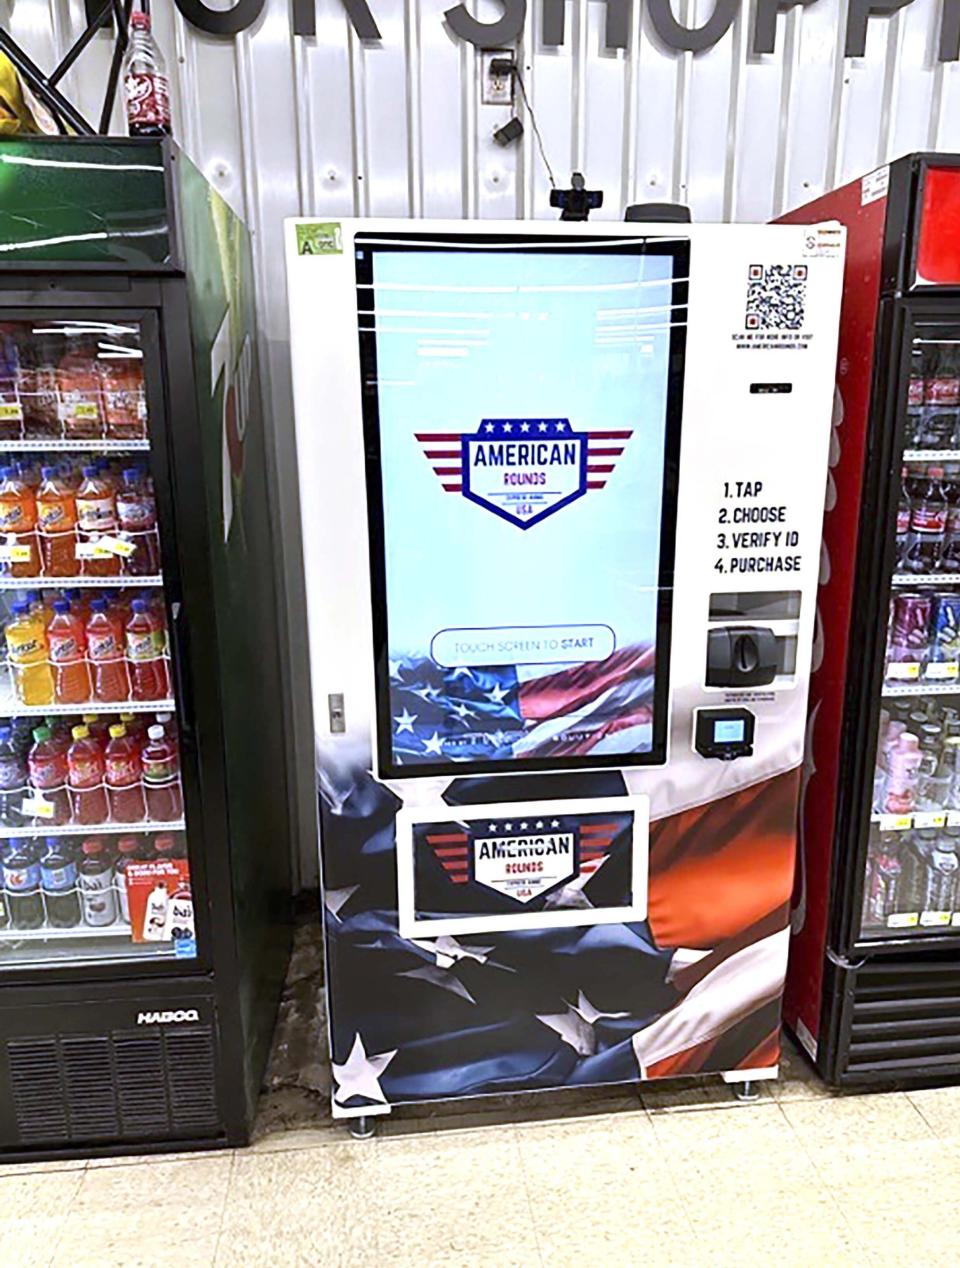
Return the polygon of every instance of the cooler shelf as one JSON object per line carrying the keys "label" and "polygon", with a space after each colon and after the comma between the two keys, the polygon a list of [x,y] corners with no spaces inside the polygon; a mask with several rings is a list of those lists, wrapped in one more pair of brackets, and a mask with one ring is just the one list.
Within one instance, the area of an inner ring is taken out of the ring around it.
{"label": "cooler shelf", "polygon": [[885,684],[882,689],[882,697],[942,695],[960,695],[960,682],[955,680],[948,682],[932,682],[916,681]]}
{"label": "cooler shelf", "polygon": [[121,575],[112,577],[79,576],[69,577],[0,577],[0,590],[96,588],[154,588],[163,586],[163,579],[161,575],[148,575],[142,576]]}
{"label": "cooler shelf", "polygon": [[143,821],[135,823],[119,823],[109,822],[101,824],[87,825],[70,824],[57,826],[49,825],[22,827],[12,827],[0,826],[0,839],[74,836],[131,835],[151,833],[155,834],[181,832],[186,830],[185,819],[180,819],[165,822]]}
{"label": "cooler shelf", "polygon": [[934,462],[960,461],[960,449],[905,449],[902,455],[903,461]]}
{"label": "cooler shelf", "polygon": [[174,699],[166,698],[149,701],[136,701],[128,700],[116,702],[108,702],[93,700],[78,704],[65,704],[23,705],[10,695],[0,695],[0,718],[32,716],[46,716],[75,715],[79,717],[86,713],[107,714],[138,713],[174,713],[176,706]]}
{"label": "cooler shelf", "polygon": [[44,438],[4,439],[0,438],[0,452],[88,452],[101,454],[118,453],[149,450],[150,443],[149,439],[138,439],[124,440],[103,438],[86,440],[80,439]]}
{"label": "cooler shelf", "polygon": [[57,928],[44,925],[36,929],[0,929],[0,942],[12,942],[87,939],[110,937],[123,937],[129,940],[131,935],[131,927],[129,923],[118,920],[110,924],[97,927],[82,924],[67,928]]}
{"label": "cooler shelf", "polygon": [[940,588],[956,586],[960,586],[960,573],[929,574],[894,573],[892,577],[892,585],[897,586],[922,587],[936,587]]}

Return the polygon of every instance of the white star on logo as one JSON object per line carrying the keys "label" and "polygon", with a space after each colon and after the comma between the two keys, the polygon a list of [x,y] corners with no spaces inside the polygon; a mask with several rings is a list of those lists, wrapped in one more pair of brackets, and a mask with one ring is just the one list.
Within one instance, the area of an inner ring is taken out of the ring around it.
{"label": "white star on logo", "polygon": [[524,421],[521,425],[520,429],[522,433],[527,433],[530,429],[530,424]]}
{"label": "white star on logo", "polygon": [[361,1038],[357,1032],[348,1059],[342,1064],[332,1063],[331,1067],[337,1087],[333,1098],[341,1105],[353,1097],[358,1096],[384,1105],[388,1102],[379,1085],[379,1079],[397,1054],[397,1050],[368,1057]]}
{"label": "white star on logo", "polygon": [[488,830],[489,832],[493,832],[496,830],[496,826],[493,822],[488,825]]}
{"label": "white star on logo", "polygon": [[504,830],[507,832],[511,832],[513,828],[513,824],[509,822],[504,824]]}
{"label": "white star on logo", "polygon": [[508,422],[503,424],[503,428],[502,429],[504,433],[510,433],[512,430],[512,425]]}
{"label": "white star on logo", "polygon": [[551,822],[551,827],[554,828],[559,828],[559,821],[555,819]]}
{"label": "white star on logo", "polygon": [[394,720],[397,724],[397,734],[407,731],[413,734],[414,730],[413,724],[418,716],[410,714],[404,706],[403,714],[399,717],[394,717]]}
{"label": "white star on logo", "polygon": [[442,756],[442,741],[436,731],[430,739],[424,741],[424,752],[439,756]]}
{"label": "white star on logo", "polygon": [[486,423],[484,430],[488,433],[494,432],[494,425],[491,423]]}
{"label": "white star on logo", "polygon": [[537,821],[536,825],[535,825],[537,829],[543,829],[544,825],[542,819],[541,821]]}
{"label": "white star on logo", "polygon": [[566,423],[562,421],[558,421],[556,424],[557,431],[564,431],[566,428]]}
{"label": "white star on logo", "polygon": [[548,431],[548,424],[545,422],[540,422],[538,426],[538,430],[542,433]]}
{"label": "white star on logo", "polygon": [[508,696],[509,692],[497,683],[490,691],[485,693],[490,701],[497,705],[502,704],[503,700]]}
{"label": "white star on logo", "polygon": [[521,831],[524,831],[528,829],[528,823],[525,821],[521,823],[520,827]]}

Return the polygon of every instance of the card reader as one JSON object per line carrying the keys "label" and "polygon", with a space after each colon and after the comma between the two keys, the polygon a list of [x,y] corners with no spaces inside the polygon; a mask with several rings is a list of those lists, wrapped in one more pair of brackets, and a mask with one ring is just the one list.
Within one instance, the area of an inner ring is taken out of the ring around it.
{"label": "card reader", "polygon": [[695,726],[694,747],[701,756],[728,761],[740,757],[752,755],[755,723],[755,716],[748,710],[741,707],[707,708],[697,710],[695,714]]}

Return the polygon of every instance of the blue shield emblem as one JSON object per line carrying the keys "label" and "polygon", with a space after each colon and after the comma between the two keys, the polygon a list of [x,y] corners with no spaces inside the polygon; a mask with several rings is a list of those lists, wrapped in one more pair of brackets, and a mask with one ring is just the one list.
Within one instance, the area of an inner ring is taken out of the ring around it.
{"label": "blue shield emblem", "polygon": [[483,419],[476,433],[461,436],[462,495],[525,530],[582,496],[587,490],[587,435],[574,431],[567,419]]}

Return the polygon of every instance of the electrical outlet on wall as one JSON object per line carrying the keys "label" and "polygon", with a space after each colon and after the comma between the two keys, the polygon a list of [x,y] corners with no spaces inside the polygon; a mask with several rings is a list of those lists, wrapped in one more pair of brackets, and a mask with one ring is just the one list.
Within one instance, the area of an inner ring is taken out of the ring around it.
{"label": "electrical outlet on wall", "polygon": [[481,101],[483,105],[512,106],[514,99],[514,77],[512,73],[504,74],[495,74],[492,69],[493,62],[497,59],[515,59],[514,50],[502,49],[500,50],[483,50],[481,54],[482,83],[481,88]]}

